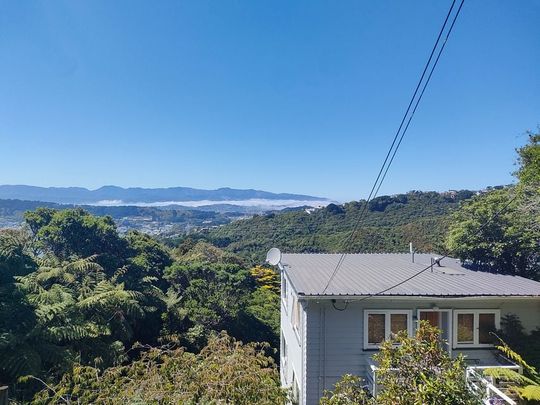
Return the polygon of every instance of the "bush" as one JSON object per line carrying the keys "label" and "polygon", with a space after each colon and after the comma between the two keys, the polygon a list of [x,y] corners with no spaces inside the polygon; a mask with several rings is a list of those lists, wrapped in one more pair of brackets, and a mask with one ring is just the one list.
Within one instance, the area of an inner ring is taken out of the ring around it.
{"label": "bush", "polygon": [[426,322],[422,321],[414,337],[410,337],[403,331],[399,333],[392,339],[383,343],[380,352],[373,357],[379,364],[378,381],[382,387],[377,397],[377,403],[386,404],[399,404],[403,405],[424,404],[452,405],[477,404],[478,400],[467,388],[464,376],[465,372],[465,365],[462,358],[452,359],[446,350],[440,346],[440,331]]}
{"label": "bush", "polygon": [[198,354],[189,353],[182,349],[153,348],[142,353],[141,358],[127,365],[109,368],[102,372],[95,368],[86,366],[75,366],[71,373],[65,374],[58,385],[47,387],[35,396],[33,404],[64,403],[119,404],[123,403],[160,404],[260,404],[265,405],[284,404],[286,400],[285,392],[280,388],[278,371],[272,359],[264,354],[264,344],[243,344],[222,333],[211,338],[209,344]]}

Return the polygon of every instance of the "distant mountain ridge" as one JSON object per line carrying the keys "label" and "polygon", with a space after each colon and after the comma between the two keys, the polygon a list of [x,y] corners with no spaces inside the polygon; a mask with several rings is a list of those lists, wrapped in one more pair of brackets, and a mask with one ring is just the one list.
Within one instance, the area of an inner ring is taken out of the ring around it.
{"label": "distant mountain ridge", "polygon": [[214,190],[208,190],[185,187],[155,188],[142,188],[138,187],[126,188],[115,186],[104,186],[94,190],[78,187],[43,187],[23,185],[0,185],[0,199],[14,199],[49,202],[63,204],[95,204],[105,201],[118,201],[126,205],[143,202],[148,203],[192,201],[228,201],[257,199],[270,200],[296,200],[307,201],[328,200],[324,198],[306,195],[285,193],[274,193],[260,190],[246,189],[221,188]]}

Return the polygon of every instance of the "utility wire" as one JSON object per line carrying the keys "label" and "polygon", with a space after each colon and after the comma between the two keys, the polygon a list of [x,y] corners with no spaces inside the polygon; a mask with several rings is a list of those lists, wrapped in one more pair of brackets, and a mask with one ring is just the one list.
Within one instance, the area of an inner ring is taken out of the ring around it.
{"label": "utility wire", "polygon": [[454,25],[464,3],[464,0],[462,0],[459,6],[458,10],[454,19],[438,53],[437,57],[418,99],[402,134],[390,160],[383,175],[383,176],[375,193],[377,195],[382,184],[394,159],[403,139],[405,134],[408,129],[412,119],[428,85],[430,81],[435,68],[444,49]]}
{"label": "utility wire", "polygon": [[[415,89],[415,90],[388,151],[367,199],[351,232],[344,243],[345,247],[354,242],[357,231],[371,200],[376,196],[388,172],[389,167],[392,163],[419,103],[429,82],[451,32],[462,8],[464,0],[462,0],[458,9],[455,15],[438,54],[416,103],[403,132],[401,131],[413,104],[436,51],[449,19],[455,6],[456,0],[453,0],[449,10],[426,63],[424,69]],[[324,294],[342,265],[347,253],[342,253],[335,268],[326,285],[323,291]]]}
{"label": "utility wire", "polygon": [[[428,266],[424,268],[403,280],[395,284],[376,293],[368,295],[358,300],[355,300],[355,302],[360,302],[376,296],[381,295],[388,291],[400,286],[424,273],[431,268],[433,268],[434,262]],[[500,215],[507,210],[510,205],[517,199],[519,193],[516,193],[502,208],[493,215],[485,222],[480,227],[477,232],[478,235]],[[446,254],[436,260],[440,262],[443,259],[449,256]]]}

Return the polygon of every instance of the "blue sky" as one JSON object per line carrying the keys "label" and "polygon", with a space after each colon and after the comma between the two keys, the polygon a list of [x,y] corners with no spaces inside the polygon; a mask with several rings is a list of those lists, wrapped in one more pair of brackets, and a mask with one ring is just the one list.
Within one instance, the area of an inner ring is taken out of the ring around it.
{"label": "blue sky", "polygon": [[[279,192],[297,192],[345,200],[365,198],[393,136],[449,6],[450,1],[198,1],[0,1],[0,9],[0,184],[97,187],[107,184],[150,187],[174,186],[255,188]],[[515,2],[467,0],[459,20],[384,186],[381,194],[418,190],[474,189],[511,182],[516,147],[526,142],[525,131],[540,125],[540,2],[535,0]]]}

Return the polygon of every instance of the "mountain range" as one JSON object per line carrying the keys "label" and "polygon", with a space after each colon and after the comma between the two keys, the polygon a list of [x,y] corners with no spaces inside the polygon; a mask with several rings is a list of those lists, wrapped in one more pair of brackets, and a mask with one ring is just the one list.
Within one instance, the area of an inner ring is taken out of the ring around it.
{"label": "mountain range", "polygon": [[227,203],[237,205],[250,205],[246,201],[255,200],[251,205],[263,205],[271,201],[276,205],[287,205],[289,200],[294,205],[303,205],[307,202],[313,202],[308,205],[320,205],[317,203],[331,202],[325,198],[299,194],[277,193],[251,189],[220,188],[215,190],[208,190],[185,187],[155,188],[124,188],[116,186],[104,186],[94,190],[78,187],[43,187],[24,185],[0,185],[0,199],[12,199],[49,202],[63,204],[108,205],[112,206],[131,205],[152,205],[156,206],[175,205],[185,205],[189,206],[206,205],[221,203]]}

